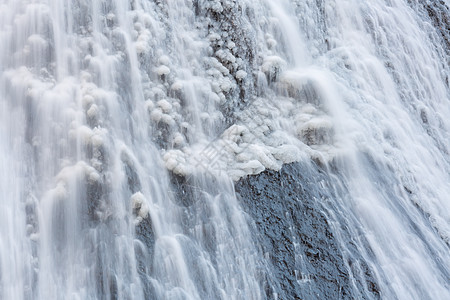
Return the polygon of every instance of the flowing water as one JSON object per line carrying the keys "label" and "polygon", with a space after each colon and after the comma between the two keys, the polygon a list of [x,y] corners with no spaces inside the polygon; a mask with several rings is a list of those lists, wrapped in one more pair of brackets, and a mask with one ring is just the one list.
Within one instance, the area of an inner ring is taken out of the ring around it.
{"label": "flowing water", "polygon": [[[233,182],[269,169],[278,170],[287,162],[314,162],[328,172],[329,182],[315,184],[335,196],[323,202],[344,258],[352,256],[347,235],[370,267],[379,290],[376,294],[356,284],[358,275],[353,266],[346,265],[353,284],[352,298],[396,299],[450,299],[450,96],[449,1],[391,0],[268,0],[264,1],[244,0],[0,0],[0,299],[254,299],[277,298],[276,281],[267,258],[252,233],[254,221],[242,210]],[[336,213],[344,216],[347,227],[337,221]],[[296,255],[300,267],[304,258]]]}

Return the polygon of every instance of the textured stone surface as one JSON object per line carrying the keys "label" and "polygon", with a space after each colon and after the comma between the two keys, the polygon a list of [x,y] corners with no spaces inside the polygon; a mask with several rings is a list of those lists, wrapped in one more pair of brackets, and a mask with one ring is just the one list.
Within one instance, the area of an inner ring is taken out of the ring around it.
{"label": "textured stone surface", "polygon": [[[333,196],[328,189],[321,188],[330,178],[314,165],[310,166],[294,163],[283,167],[282,171],[266,171],[258,175],[241,179],[235,186],[244,209],[255,221],[255,236],[269,264],[268,285],[272,287],[266,290],[268,298],[272,298],[275,292],[279,299],[361,299],[380,298],[379,289],[370,269],[354,245],[349,232],[345,232],[346,222],[339,214],[338,208],[333,212],[333,205],[322,206],[323,201],[333,202]],[[347,254],[345,259],[331,226],[329,213],[332,213],[339,223],[341,237],[348,239]]]}

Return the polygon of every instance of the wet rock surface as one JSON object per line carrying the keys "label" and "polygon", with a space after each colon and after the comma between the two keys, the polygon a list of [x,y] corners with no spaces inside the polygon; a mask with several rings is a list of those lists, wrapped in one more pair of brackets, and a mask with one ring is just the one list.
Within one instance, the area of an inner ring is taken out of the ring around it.
{"label": "wet rock surface", "polygon": [[443,40],[444,45],[445,45],[444,49],[446,50],[447,54],[450,54],[450,9],[448,5],[442,0],[436,1],[419,1],[420,4],[423,5],[426,10],[428,15],[436,29],[440,34]]}
{"label": "wet rock surface", "polygon": [[[268,170],[258,175],[245,178],[236,183],[236,188],[242,207],[254,221],[254,236],[269,264],[268,269],[266,296],[270,298],[287,299],[376,299],[380,298],[378,285],[371,270],[358,251],[357,247],[353,245],[350,231],[345,233],[346,222],[339,214],[339,209],[330,205],[324,206],[323,201],[332,202],[335,195],[330,194],[330,190],[321,188],[321,184],[331,180],[319,167],[296,163],[285,165],[280,172]],[[330,222],[339,222],[341,238],[348,239],[348,245],[345,250],[341,248]],[[330,219],[332,214],[336,220]]]}

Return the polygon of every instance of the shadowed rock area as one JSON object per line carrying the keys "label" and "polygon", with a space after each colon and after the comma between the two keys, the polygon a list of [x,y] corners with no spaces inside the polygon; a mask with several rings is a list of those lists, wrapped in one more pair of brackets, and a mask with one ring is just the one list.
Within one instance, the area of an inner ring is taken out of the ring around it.
{"label": "shadowed rock area", "polygon": [[[269,263],[269,287],[266,291],[267,298],[274,298],[275,293],[279,299],[380,299],[380,294],[378,285],[370,269],[353,243],[345,221],[339,214],[339,210],[332,205],[334,195],[330,194],[330,190],[321,187],[332,179],[314,165],[310,166],[299,163],[285,165],[280,172],[268,170],[258,175],[241,179],[235,186],[244,210],[251,216],[255,223],[254,235]],[[341,237],[349,240],[345,250],[341,249],[329,221],[338,221]],[[334,215],[338,220],[332,220],[330,215]],[[322,203],[328,201],[327,209]],[[327,210],[333,210],[329,216]],[[345,259],[342,251],[346,251]]]}

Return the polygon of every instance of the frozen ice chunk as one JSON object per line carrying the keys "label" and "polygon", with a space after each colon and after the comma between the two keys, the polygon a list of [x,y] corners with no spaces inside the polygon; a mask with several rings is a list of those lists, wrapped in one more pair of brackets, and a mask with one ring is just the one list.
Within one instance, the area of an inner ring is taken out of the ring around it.
{"label": "frozen ice chunk", "polygon": [[167,67],[170,63],[170,58],[168,56],[164,55],[158,58],[160,59],[158,60],[161,65],[166,65]]}
{"label": "frozen ice chunk", "polygon": [[85,95],[82,99],[82,103],[83,107],[88,107],[92,104],[93,104],[95,100],[93,96],[91,95]]}
{"label": "frozen ice chunk", "polygon": [[273,151],[273,156],[284,163],[291,163],[297,161],[299,161],[302,157],[302,155],[298,147],[297,147],[293,145],[282,145],[278,147]]}
{"label": "frozen ice chunk", "polygon": [[220,85],[221,90],[226,93],[230,91],[231,90],[233,86],[231,82],[229,81],[231,80],[226,79],[222,81]]}
{"label": "frozen ice chunk", "polygon": [[179,80],[177,81],[176,81],[172,84],[171,89],[176,92],[182,91],[183,87],[183,82]]}
{"label": "frozen ice chunk", "polygon": [[209,40],[212,42],[217,41],[221,39],[220,35],[216,33],[212,33],[208,35]]}
{"label": "frozen ice chunk", "polygon": [[169,67],[165,66],[166,65],[163,65],[159,66],[159,67],[155,69],[156,73],[160,76],[164,76],[170,74],[170,70]]}
{"label": "frozen ice chunk", "polygon": [[240,80],[244,79],[247,75],[247,73],[245,71],[241,70],[240,70],[236,72],[236,77],[239,81]]}
{"label": "frozen ice chunk", "polygon": [[139,224],[142,220],[143,219],[147,217],[149,213],[149,209],[147,201],[144,195],[140,192],[137,192],[131,196],[131,200],[133,211],[135,212],[136,216],[136,223]]}
{"label": "frozen ice chunk", "polygon": [[286,64],[285,60],[278,56],[266,56],[263,63],[261,69],[269,78],[275,78],[281,71],[286,65]]}
{"label": "frozen ice chunk", "polygon": [[169,150],[164,154],[163,159],[164,159],[166,168],[174,173],[182,176],[187,174],[186,171],[186,167],[185,165],[186,161],[184,156],[186,155],[181,151],[179,150]]}
{"label": "frozen ice chunk", "polygon": [[154,109],[150,114],[150,118],[155,122],[159,122],[161,119],[163,115],[163,113],[161,109],[157,108],[158,109]]}
{"label": "frozen ice chunk", "polygon": [[157,104],[161,109],[164,113],[169,113],[172,109],[172,105],[165,99],[163,99],[159,101],[158,100]]}
{"label": "frozen ice chunk", "polygon": [[234,42],[230,41],[227,43],[227,48],[231,50],[235,48],[236,46],[236,44]]}
{"label": "frozen ice chunk", "polygon": [[87,112],[87,116],[90,118],[94,118],[93,119],[98,117],[99,109],[97,105],[96,104],[92,104]]}
{"label": "frozen ice chunk", "polygon": [[332,142],[333,132],[333,125],[329,118],[314,118],[300,126],[298,133],[307,145],[312,145],[329,144]]}
{"label": "frozen ice chunk", "polygon": [[176,147],[183,146],[185,144],[185,140],[182,134],[178,133],[177,132],[174,136],[173,140],[174,146],[178,146]]}
{"label": "frozen ice chunk", "polygon": [[223,8],[220,2],[216,1],[211,1],[210,6],[211,10],[216,13],[221,13],[223,10]]}
{"label": "frozen ice chunk", "polygon": [[91,138],[91,142],[94,147],[96,148],[100,148],[104,144],[104,140],[102,136],[103,135],[98,134],[94,134]]}
{"label": "frozen ice chunk", "polygon": [[94,169],[93,170],[95,171],[90,172],[88,178],[89,182],[93,183],[97,183],[100,182],[100,176],[98,172]]}
{"label": "frozen ice chunk", "polygon": [[173,127],[176,123],[172,116],[167,114],[163,114],[161,118],[161,121],[166,124],[172,127],[172,125]]}

